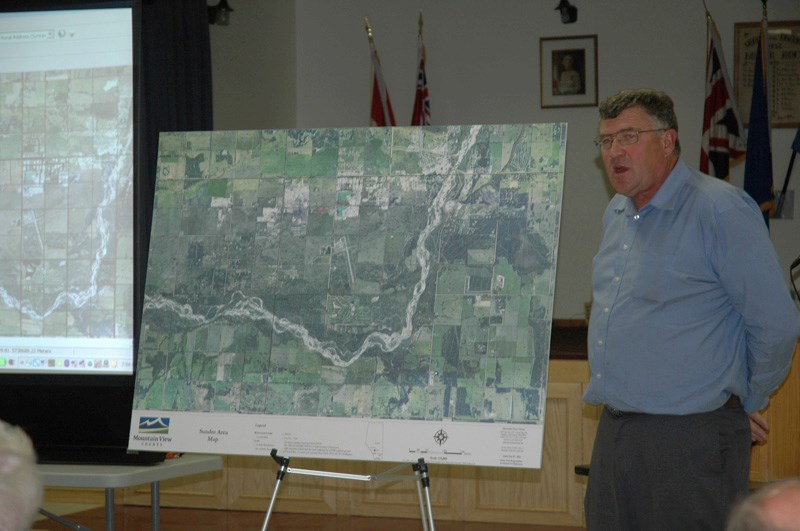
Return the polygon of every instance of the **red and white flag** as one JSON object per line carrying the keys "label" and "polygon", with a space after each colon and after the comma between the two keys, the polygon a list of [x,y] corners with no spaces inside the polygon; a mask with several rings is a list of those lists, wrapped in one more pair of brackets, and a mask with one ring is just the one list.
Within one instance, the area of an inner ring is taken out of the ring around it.
{"label": "red and white flag", "polygon": [[371,27],[367,21],[366,26],[369,41],[372,60],[372,94],[370,116],[370,126],[395,126],[396,124],[387,87],[384,80],[380,60],[375,45]]}
{"label": "red and white flag", "polygon": [[700,170],[704,173],[728,180],[730,175],[730,169],[745,160],[746,144],[744,129],[736,103],[732,96],[732,85],[728,76],[719,35],[711,16],[707,12],[707,32],[708,38],[706,68],[706,87],[700,162]]}
{"label": "red and white flag", "polygon": [[427,84],[426,69],[426,52],[422,35],[422,15],[420,14],[418,41],[417,72],[417,78],[415,99],[411,123],[412,126],[426,125],[430,125],[430,111],[429,92]]}

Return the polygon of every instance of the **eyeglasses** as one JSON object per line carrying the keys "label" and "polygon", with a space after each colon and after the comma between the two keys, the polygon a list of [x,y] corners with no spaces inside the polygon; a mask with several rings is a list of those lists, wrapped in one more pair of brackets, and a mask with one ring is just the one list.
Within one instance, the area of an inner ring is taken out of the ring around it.
{"label": "eyeglasses", "polygon": [[611,147],[615,139],[620,146],[629,146],[637,143],[639,139],[639,135],[643,133],[654,132],[662,132],[667,130],[667,128],[662,128],[645,130],[632,129],[624,129],[615,133],[605,135],[601,135],[594,140],[595,145],[603,150],[609,150]]}

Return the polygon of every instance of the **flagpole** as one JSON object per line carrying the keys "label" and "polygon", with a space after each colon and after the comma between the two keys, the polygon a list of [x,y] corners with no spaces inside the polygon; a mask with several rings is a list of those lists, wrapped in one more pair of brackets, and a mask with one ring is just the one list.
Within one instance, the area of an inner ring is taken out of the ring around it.
{"label": "flagpole", "polygon": [[703,5],[704,9],[707,19],[711,19],[711,15],[706,3],[706,0],[702,0]]}
{"label": "flagpole", "polygon": [[768,59],[769,55],[769,28],[767,2],[769,0],[761,0],[762,6],[762,20],[761,24],[763,35],[763,39],[762,44],[763,48],[764,74],[764,84],[766,96],[767,108],[767,114],[768,132],[771,136],[771,108],[769,74],[769,63]]}
{"label": "flagpole", "polygon": [[744,179],[744,189],[758,204],[764,217],[765,224],[769,227],[769,219],[775,208],[775,200],[770,135],[771,137],[768,71],[768,25],[766,0],[762,0],[763,12],[754,66],[753,93],[751,100],[747,150]]}
{"label": "flagpole", "polygon": [[[769,47],[769,29],[767,4],[768,0],[761,0],[762,6],[763,45],[764,49],[763,53],[764,63],[764,84],[766,96],[767,133],[771,136],[771,108],[769,75],[769,65],[768,61]],[[765,212],[768,221],[769,217],[780,215],[777,207],[774,202],[774,180],[772,186],[773,195],[772,202],[772,211]],[[794,158],[795,152],[793,151],[790,161],[790,171]],[[783,195],[779,200],[781,209],[782,209]],[[770,166],[772,154],[770,149]]]}
{"label": "flagpole", "polygon": [[[775,218],[781,218],[785,198],[788,188],[788,186],[797,152],[793,146],[786,174],[778,202],[776,207],[775,214]],[[800,139],[800,130],[799,128],[795,139]]]}
{"label": "flagpole", "polygon": [[367,34],[369,42],[371,48],[374,52],[375,47],[374,46],[374,41],[373,32],[368,20],[368,16],[364,18],[365,24],[365,30]]}
{"label": "flagpole", "polygon": [[373,31],[367,17],[364,18],[365,26],[365,31],[366,31],[370,48],[371,58],[376,59],[380,64],[380,59],[375,44],[374,36]]}
{"label": "flagpole", "polygon": [[[375,78],[374,65],[374,58],[375,50],[371,27],[368,20],[368,17],[364,16],[364,27],[367,34],[370,50],[370,62],[371,66],[370,71],[370,85],[371,89]],[[372,109],[370,109],[370,121],[372,118]]]}
{"label": "flagpole", "polygon": [[[389,95],[383,77],[380,59],[375,43],[374,34],[367,17],[365,17],[365,29],[367,33],[370,49],[373,68],[373,106],[371,110],[371,118],[374,118],[372,113],[379,111],[382,117],[381,119],[382,123],[377,123],[372,125],[395,126],[393,112],[389,99]],[[379,109],[375,109],[375,88],[377,88],[379,100],[378,105]]]}
{"label": "flagpole", "polygon": [[423,37],[424,18],[420,10],[418,21],[417,58],[416,88],[411,120],[411,126],[423,126],[430,125],[430,105],[428,97],[427,77],[425,72],[426,62],[426,54]]}
{"label": "flagpole", "polygon": [[777,205],[775,212],[775,218],[781,218],[785,197],[787,192],[788,186],[789,181],[796,155],[796,151],[793,151],[790,160],[787,172]]}

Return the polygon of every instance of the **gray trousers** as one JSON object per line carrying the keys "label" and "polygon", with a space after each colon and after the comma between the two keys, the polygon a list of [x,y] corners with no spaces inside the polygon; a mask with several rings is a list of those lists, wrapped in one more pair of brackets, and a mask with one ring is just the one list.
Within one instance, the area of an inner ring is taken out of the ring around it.
{"label": "gray trousers", "polygon": [[681,416],[673,415],[614,415],[603,407],[593,451],[586,496],[584,503],[588,531],[723,530],[732,506],[748,493],[751,443],[748,417],[740,406],[706,413]]}

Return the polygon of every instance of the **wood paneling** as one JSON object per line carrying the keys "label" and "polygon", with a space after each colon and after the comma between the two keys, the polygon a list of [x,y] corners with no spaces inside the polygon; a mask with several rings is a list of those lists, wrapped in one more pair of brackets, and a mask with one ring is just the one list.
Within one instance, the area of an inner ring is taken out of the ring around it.
{"label": "wood paneling", "polygon": [[798,343],[789,375],[775,394],[771,397],[769,406],[763,413],[770,426],[768,441],[753,448],[750,479],[755,482],[771,481],[783,478],[800,476],[800,343]]}
{"label": "wood paneling", "polygon": [[[378,476],[387,480],[360,482],[342,480],[339,484],[338,498],[339,514],[366,516],[412,517],[421,519],[421,512],[416,478],[411,462],[398,468],[392,464],[367,462],[339,462],[340,472]],[[459,481],[463,474],[455,467],[429,465],[428,470],[430,481],[429,493],[434,514],[446,519],[457,519],[459,508],[457,501],[460,497]],[[388,480],[388,477],[401,478],[396,480]]]}
{"label": "wood paneling", "polygon": [[[430,493],[435,520],[481,521],[526,524],[535,523],[575,526],[582,525],[582,502],[585,480],[574,475],[574,466],[585,461],[586,447],[584,431],[592,426],[592,419],[585,419],[582,393],[589,374],[584,360],[551,360],[545,418],[542,468],[537,470],[437,465],[429,465]],[[309,476],[289,473],[283,478],[274,511],[294,513],[420,518],[419,495],[410,462],[406,468],[392,473],[409,479],[365,482]],[[266,511],[276,484],[277,465],[271,457],[226,456],[224,471],[163,482],[161,486],[162,506],[197,507],[258,511]],[[393,466],[384,463],[303,459],[290,459],[290,467],[296,469],[321,470],[375,476],[386,472]],[[136,505],[149,505],[149,484],[120,492],[117,502]],[[102,491],[89,493],[102,501]]]}
{"label": "wood paneling", "polygon": [[465,484],[464,519],[470,521],[489,521],[507,523],[531,523],[565,525],[582,525],[582,503],[584,488],[574,473],[574,466],[582,461],[582,387],[580,382],[559,382],[559,365],[575,362],[551,363],[550,382],[548,386],[542,468],[536,470],[471,467],[473,479]]}
{"label": "wood paneling", "polygon": [[[589,463],[600,408],[584,405],[582,396],[589,379],[588,363],[584,360],[550,360],[542,467],[536,470],[436,465],[429,465],[430,490],[435,520],[571,526],[583,526],[582,502],[587,478],[574,473],[575,465]],[[415,481],[409,480],[363,482],[289,474],[282,481],[274,512],[382,517],[420,518],[419,500]],[[227,456],[224,471],[163,483],[161,491],[163,506],[206,507],[266,512],[276,484],[277,464],[269,457]],[[766,481],[800,475],[800,354],[796,353],[790,376],[772,399],[766,415],[771,424],[770,441],[754,448],[751,480]],[[380,475],[393,466],[384,463],[304,459],[290,460],[290,467],[367,475]],[[102,501],[102,490],[51,489],[47,494],[50,501],[75,500],[77,496]],[[122,503],[149,504],[149,487],[129,489],[118,500]],[[414,476],[410,462],[408,468],[395,471],[400,476]]]}
{"label": "wood paneling", "polygon": [[[224,470],[162,481],[159,485],[159,494],[162,506],[194,508],[221,508],[225,506],[225,495],[226,487]],[[137,505],[150,505],[150,483],[116,490],[116,498],[118,503]]]}

